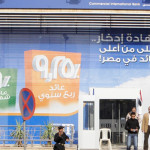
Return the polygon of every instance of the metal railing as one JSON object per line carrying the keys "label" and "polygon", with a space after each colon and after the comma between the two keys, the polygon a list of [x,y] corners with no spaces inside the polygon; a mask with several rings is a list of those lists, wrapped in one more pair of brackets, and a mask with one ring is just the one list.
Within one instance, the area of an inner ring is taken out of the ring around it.
{"label": "metal railing", "polygon": [[[47,139],[43,139],[43,137],[42,137],[45,125],[26,125],[26,144],[31,144],[32,147],[34,144],[47,145],[45,144],[49,141],[51,141],[53,145],[54,143],[54,139],[51,140]],[[22,141],[23,144],[23,139],[21,139],[13,138],[11,135],[12,132],[16,129],[17,125],[0,125],[0,144],[4,144],[2,145],[5,146],[5,144],[17,144],[18,141]],[[71,147],[73,145],[74,137],[75,130],[74,129],[74,125],[72,124],[61,124],[62,125],[64,126],[64,130],[67,135],[68,136],[69,136],[70,141],[69,143]],[[55,134],[57,131],[57,129],[60,124],[56,124],[53,124],[53,133]],[[22,125],[22,129],[23,131],[23,127]]]}

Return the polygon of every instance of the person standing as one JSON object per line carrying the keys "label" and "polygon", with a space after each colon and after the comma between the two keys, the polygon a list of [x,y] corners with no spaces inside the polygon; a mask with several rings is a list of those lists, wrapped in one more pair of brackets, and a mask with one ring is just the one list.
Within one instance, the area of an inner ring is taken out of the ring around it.
{"label": "person standing", "polygon": [[136,115],[135,112],[132,112],[131,114],[131,118],[128,120],[127,121],[125,127],[126,130],[128,130],[128,134],[127,145],[127,150],[130,150],[131,146],[131,141],[133,137],[134,150],[137,150],[138,144],[138,133],[140,126],[139,128],[139,123],[137,119],[135,119]]}
{"label": "person standing", "polygon": [[142,149],[147,150],[148,150],[148,140],[150,132],[150,105],[148,108],[148,113],[145,113],[143,117],[142,124],[142,132],[144,132],[144,148]]}
{"label": "person standing", "polygon": [[68,142],[69,140],[69,138],[65,133],[63,129],[64,127],[63,126],[59,126],[58,129],[58,133],[55,134],[54,139],[54,140],[56,143],[54,146],[54,150],[65,150],[65,145],[64,147],[65,141]]}
{"label": "person standing", "polygon": [[134,112],[135,114],[135,120],[136,118],[139,122],[140,124],[141,121],[139,115],[136,111],[136,107],[133,107],[131,111],[126,115],[126,121],[130,119],[131,117],[131,113]]}

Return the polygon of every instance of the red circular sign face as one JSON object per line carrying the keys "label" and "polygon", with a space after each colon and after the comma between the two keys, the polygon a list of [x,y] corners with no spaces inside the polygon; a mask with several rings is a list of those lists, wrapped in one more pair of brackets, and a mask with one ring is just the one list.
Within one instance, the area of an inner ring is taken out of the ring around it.
{"label": "red circular sign face", "polygon": [[19,103],[20,109],[23,119],[24,120],[28,120],[33,116],[35,109],[35,99],[33,94],[31,90],[27,88],[22,88],[24,89],[21,89],[19,96]]}

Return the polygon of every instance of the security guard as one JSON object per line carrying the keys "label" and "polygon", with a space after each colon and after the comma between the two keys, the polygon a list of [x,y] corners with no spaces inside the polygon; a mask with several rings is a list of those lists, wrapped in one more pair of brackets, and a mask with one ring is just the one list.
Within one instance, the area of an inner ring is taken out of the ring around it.
{"label": "security guard", "polygon": [[59,126],[58,129],[58,133],[55,134],[54,139],[54,140],[56,143],[54,146],[54,150],[65,150],[65,145],[64,147],[65,141],[68,142],[69,140],[69,138],[65,133],[63,129],[64,127],[63,126]]}

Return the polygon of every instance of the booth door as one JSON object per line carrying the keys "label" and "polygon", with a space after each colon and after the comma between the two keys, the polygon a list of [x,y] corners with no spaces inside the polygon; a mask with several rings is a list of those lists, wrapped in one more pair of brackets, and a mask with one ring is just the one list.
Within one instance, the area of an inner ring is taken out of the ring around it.
{"label": "booth door", "polygon": [[79,140],[78,138],[79,146],[79,150],[96,149],[98,149],[99,145],[99,135],[97,133],[96,129],[100,128],[98,126],[97,119],[98,121],[98,110],[99,102],[97,98],[97,101],[96,101],[94,96],[88,96],[86,97],[80,97],[79,105],[78,124],[78,134]]}
{"label": "booth door", "polygon": [[127,131],[125,129],[126,117],[127,113],[131,111],[132,107],[134,107],[136,104],[136,100],[134,99],[130,99],[124,100],[126,99],[121,100],[109,99],[101,99],[99,103],[100,107],[99,105],[100,110],[99,113],[99,118],[100,122],[99,124],[99,128],[110,128],[111,130],[111,140],[113,144],[124,144],[126,143],[126,139]]}

